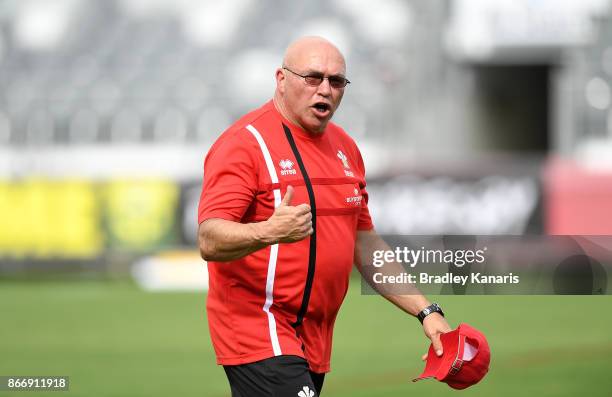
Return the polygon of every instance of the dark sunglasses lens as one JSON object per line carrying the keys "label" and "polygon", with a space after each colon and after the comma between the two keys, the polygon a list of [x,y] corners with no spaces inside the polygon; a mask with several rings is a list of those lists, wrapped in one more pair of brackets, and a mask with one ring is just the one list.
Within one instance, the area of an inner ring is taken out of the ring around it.
{"label": "dark sunglasses lens", "polygon": [[306,76],[305,79],[306,83],[312,86],[317,86],[321,84],[323,80],[323,77],[321,76]]}
{"label": "dark sunglasses lens", "polygon": [[337,88],[342,88],[346,86],[347,82],[347,80],[341,77],[334,76],[330,76],[329,78],[329,82],[332,87]]}

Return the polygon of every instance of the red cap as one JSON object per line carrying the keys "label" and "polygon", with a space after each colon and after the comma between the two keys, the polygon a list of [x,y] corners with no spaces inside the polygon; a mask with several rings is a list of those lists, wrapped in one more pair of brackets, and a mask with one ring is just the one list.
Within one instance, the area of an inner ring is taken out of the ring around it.
{"label": "red cap", "polygon": [[488,343],[484,335],[479,331],[462,322],[458,328],[440,336],[443,347],[443,355],[438,357],[430,344],[425,369],[421,375],[413,381],[434,377],[438,380],[446,383],[454,389],[464,389],[479,382],[488,372],[490,360],[490,351]]}

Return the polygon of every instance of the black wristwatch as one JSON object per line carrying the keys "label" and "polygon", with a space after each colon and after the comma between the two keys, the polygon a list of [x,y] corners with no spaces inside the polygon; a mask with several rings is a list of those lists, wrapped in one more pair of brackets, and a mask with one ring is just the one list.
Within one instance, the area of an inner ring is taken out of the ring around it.
{"label": "black wristwatch", "polygon": [[427,316],[432,313],[436,312],[443,316],[444,318],[444,314],[441,308],[437,303],[434,303],[429,306],[425,308],[420,312],[416,316],[422,324],[426,316]]}

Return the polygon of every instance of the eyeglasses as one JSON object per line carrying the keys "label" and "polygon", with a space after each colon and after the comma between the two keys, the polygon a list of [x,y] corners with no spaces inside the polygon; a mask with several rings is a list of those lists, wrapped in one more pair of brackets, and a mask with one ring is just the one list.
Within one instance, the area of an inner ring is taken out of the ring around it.
{"label": "eyeglasses", "polygon": [[310,86],[318,86],[322,83],[324,79],[328,80],[331,87],[338,89],[343,88],[348,84],[350,84],[350,81],[344,77],[338,75],[326,76],[320,73],[313,73],[306,75],[302,75],[293,71],[288,68],[283,66],[282,68],[290,72],[295,75],[300,77],[304,79],[306,83]]}

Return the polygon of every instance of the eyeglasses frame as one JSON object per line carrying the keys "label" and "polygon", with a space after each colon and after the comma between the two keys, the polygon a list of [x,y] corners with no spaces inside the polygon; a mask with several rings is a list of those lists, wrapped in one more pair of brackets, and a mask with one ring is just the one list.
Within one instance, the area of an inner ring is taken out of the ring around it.
{"label": "eyeglasses frame", "polygon": [[[300,74],[292,70],[285,66],[282,66],[282,69],[286,70],[299,77],[303,78],[306,84],[310,86],[316,87],[323,83],[323,80],[327,79],[331,87],[337,89],[344,89],[347,85],[351,83],[348,79],[342,76],[335,75],[331,76],[327,76],[321,75],[322,76],[313,75],[309,74],[305,75]],[[331,77],[342,78],[345,82],[344,86],[338,87],[334,87],[329,79]],[[322,80],[317,84],[309,84],[307,78],[319,78]]]}

